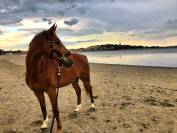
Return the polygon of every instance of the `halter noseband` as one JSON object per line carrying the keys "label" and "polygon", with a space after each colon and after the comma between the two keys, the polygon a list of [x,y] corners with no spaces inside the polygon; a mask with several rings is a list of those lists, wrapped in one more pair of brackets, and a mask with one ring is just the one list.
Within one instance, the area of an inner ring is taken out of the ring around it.
{"label": "halter noseband", "polygon": [[50,58],[52,58],[53,51],[54,52],[55,52],[59,55],[61,56],[57,58],[60,59],[57,61],[61,64],[59,65],[62,65],[63,61],[69,56],[71,55],[70,51],[66,52],[62,57],[61,54],[62,53],[60,53],[56,50],[52,48],[50,55]]}

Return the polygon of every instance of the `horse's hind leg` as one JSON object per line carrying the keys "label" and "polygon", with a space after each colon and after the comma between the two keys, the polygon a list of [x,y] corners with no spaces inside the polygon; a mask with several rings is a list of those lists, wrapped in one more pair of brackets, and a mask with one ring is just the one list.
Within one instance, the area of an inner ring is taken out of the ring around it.
{"label": "horse's hind leg", "polygon": [[80,79],[83,81],[84,87],[86,91],[89,95],[91,100],[91,110],[94,111],[95,109],[94,101],[93,96],[92,85],[91,87],[90,80],[88,79]]}
{"label": "horse's hind leg", "polygon": [[75,111],[78,112],[79,112],[79,111],[81,107],[81,91],[80,87],[78,83],[78,79],[76,79],[72,84],[73,88],[74,88],[77,95],[77,105]]}
{"label": "horse's hind leg", "polygon": [[57,124],[57,132],[55,133],[61,133],[62,125],[61,124],[59,112],[58,105],[56,102],[57,94],[56,93],[56,89],[54,88],[50,88],[47,92],[48,95],[51,102],[54,116],[56,118]]}
{"label": "horse's hind leg", "polygon": [[44,92],[34,92],[38,100],[39,101],[43,116],[43,124],[41,125],[41,129],[47,128],[48,126],[48,118],[46,109],[46,105],[45,101]]}

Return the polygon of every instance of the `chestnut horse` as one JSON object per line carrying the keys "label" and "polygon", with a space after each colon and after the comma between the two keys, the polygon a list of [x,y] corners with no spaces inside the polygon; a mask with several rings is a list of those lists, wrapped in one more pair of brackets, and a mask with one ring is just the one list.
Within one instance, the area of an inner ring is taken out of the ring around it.
{"label": "chestnut horse", "polygon": [[[55,106],[55,101],[57,97],[56,90],[59,83],[59,87],[63,87],[71,84],[75,90],[77,95],[77,105],[75,111],[79,111],[81,104],[81,90],[79,86],[78,81],[80,78],[82,82],[83,80],[84,87],[86,91],[89,95],[91,100],[91,109],[95,109],[93,96],[92,92],[92,88],[90,82],[90,78],[89,65],[86,56],[74,53],[70,53],[63,44],[57,36],[55,32],[57,26],[54,24],[50,29],[37,34],[32,40],[29,45],[29,49],[26,58],[26,82],[29,87],[35,94],[40,104],[43,116],[43,122],[41,128],[48,128],[48,118],[47,114],[46,107],[44,92],[48,95],[52,105],[54,115],[56,119],[57,123],[57,133],[61,133],[62,126],[60,120],[58,105]],[[57,67],[58,63],[61,67],[61,71],[60,78],[58,78],[58,71]]]}

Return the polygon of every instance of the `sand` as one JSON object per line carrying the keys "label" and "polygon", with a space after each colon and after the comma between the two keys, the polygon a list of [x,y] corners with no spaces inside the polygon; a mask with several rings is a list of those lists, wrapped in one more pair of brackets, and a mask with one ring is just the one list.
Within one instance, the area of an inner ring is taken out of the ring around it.
{"label": "sand", "polygon": [[[141,132],[150,133],[177,133],[177,69],[173,68],[144,67],[132,66],[114,65],[94,64],[90,64],[91,70],[91,81],[93,88],[94,95],[96,96],[95,102],[96,102],[97,111],[93,112],[89,112],[90,106],[90,101],[84,90],[81,82],[80,82],[82,90],[82,105],[81,112],[78,114],[73,113],[76,105],[76,95],[74,90],[71,85],[60,89],[59,97],[58,101],[63,129],[63,133],[137,133]],[[18,56],[13,55],[9,56],[0,56],[0,133],[40,133],[40,126],[42,122],[42,117],[39,104],[34,94],[27,86],[24,79],[25,67],[24,63],[25,61],[25,56]],[[46,94],[47,109],[51,124],[52,115],[51,106],[48,98]],[[49,132],[49,129],[44,132]]]}

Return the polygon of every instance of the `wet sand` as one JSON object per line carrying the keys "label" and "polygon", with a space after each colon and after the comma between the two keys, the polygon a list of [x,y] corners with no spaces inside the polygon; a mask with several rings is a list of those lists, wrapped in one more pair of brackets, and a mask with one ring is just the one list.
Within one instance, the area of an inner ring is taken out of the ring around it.
{"label": "wet sand", "polygon": [[[74,90],[71,85],[60,89],[59,97],[58,101],[63,129],[63,133],[137,133],[141,132],[150,133],[177,133],[177,69],[173,68],[147,67],[114,65],[94,64],[90,64],[91,70],[91,81],[93,88],[94,95],[96,96],[95,102],[96,102],[97,111],[93,112],[89,112],[90,106],[90,101],[84,90],[82,83],[80,82],[82,90],[82,107],[80,113],[78,114],[73,113],[76,105],[76,95]],[[40,133],[40,126],[42,122],[42,116],[39,104],[34,94],[27,86],[24,79],[25,67],[24,63],[25,61],[25,56],[15,56],[0,56],[0,133]],[[51,124],[52,115],[51,106],[48,98],[46,94],[47,109]],[[49,129],[44,132],[49,132]]]}

